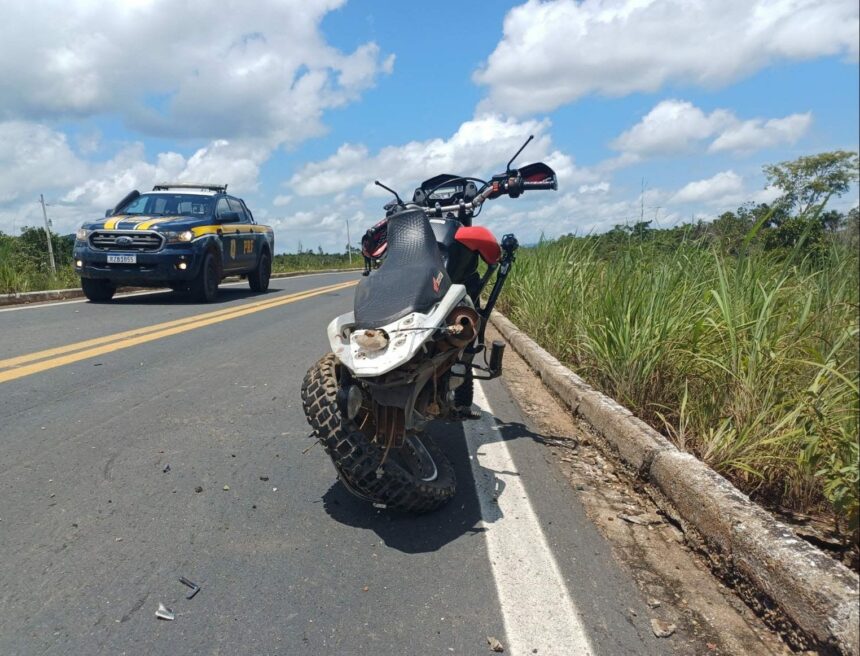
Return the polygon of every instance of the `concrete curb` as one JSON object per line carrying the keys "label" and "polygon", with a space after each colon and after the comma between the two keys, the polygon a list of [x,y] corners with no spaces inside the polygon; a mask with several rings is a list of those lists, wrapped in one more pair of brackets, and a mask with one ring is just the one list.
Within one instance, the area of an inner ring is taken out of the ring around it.
{"label": "concrete curb", "polygon": [[800,629],[823,645],[835,649],[846,656],[860,656],[860,583],[856,574],[794,534],[791,529],[754,503],[727,480],[692,455],[682,452],[665,438],[612,399],[592,388],[498,312],[494,312],[490,320],[508,342],[540,376],[545,385],[600,433],[618,452],[622,460],[642,478],[655,486],[674,507],[682,519],[698,531],[711,546],[719,550],[729,567],[777,605]]}
{"label": "concrete curb", "polygon": [[[59,300],[65,300],[83,297],[83,291],[79,288],[67,289],[26,292],[8,294],[0,294],[0,307],[10,305],[36,303]],[[361,271],[360,267],[352,269],[337,269],[301,271],[272,274],[271,278],[285,278],[311,274],[320,274]],[[230,277],[224,280],[231,280]],[[138,290],[143,288],[133,288]]]}

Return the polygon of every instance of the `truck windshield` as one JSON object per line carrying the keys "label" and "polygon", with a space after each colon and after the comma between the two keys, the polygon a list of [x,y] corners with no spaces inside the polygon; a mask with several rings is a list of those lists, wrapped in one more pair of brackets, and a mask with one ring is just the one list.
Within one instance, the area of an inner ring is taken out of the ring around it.
{"label": "truck windshield", "polygon": [[194,194],[154,193],[147,193],[141,195],[122,208],[118,208],[117,214],[143,215],[152,216],[156,215],[167,216],[191,216],[204,217],[212,214],[214,205],[212,197]]}

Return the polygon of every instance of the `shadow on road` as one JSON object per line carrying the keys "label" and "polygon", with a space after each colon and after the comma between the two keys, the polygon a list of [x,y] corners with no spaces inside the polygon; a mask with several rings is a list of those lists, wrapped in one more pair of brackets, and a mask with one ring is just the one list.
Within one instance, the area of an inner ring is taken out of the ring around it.
{"label": "shadow on road", "polygon": [[[483,517],[476,489],[476,479],[486,481],[496,498],[504,495],[505,483],[497,474],[517,474],[513,472],[495,472],[478,465],[473,475],[462,424],[456,423],[438,423],[431,425],[429,432],[453,463],[457,479],[457,492],[452,501],[439,510],[425,515],[413,515],[374,508],[371,504],[350,494],[337,480],[322,497],[324,510],[336,521],[356,528],[374,531],[387,546],[405,553],[420,553],[433,552],[463,536],[477,535],[486,531],[484,524],[492,524],[503,516],[497,504],[490,504],[488,515]],[[485,436],[485,444],[505,440],[529,439],[542,443],[562,441],[558,438],[536,434],[522,423],[496,423],[490,435]]]}

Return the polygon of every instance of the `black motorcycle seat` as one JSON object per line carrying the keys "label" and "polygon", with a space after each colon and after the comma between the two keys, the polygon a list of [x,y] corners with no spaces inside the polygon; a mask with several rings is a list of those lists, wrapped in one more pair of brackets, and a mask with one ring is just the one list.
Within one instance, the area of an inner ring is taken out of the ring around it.
{"label": "black motorcycle seat", "polygon": [[380,267],[359,282],[354,299],[354,315],[357,329],[377,328],[396,321],[413,312],[426,312],[442,299],[450,288],[451,280],[446,270],[431,225],[422,210],[404,210],[388,218],[388,253]]}

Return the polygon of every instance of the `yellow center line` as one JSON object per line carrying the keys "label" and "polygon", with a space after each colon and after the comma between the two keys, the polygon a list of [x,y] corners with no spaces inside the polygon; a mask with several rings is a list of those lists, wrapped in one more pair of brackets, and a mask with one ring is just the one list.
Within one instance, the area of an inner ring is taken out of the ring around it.
{"label": "yellow center line", "polygon": [[[10,358],[0,361],[0,370],[18,366],[31,362],[119,340],[202,320],[217,316],[232,314],[246,308],[261,308],[307,292],[300,292],[285,296],[280,296],[242,305],[230,307],[148,326],[141,327],[113,334]],[[343,288],[344,283],[338,283],[309,291],[333,291]]]}
{"label": "yellow center line", "polygon": [[[76,351],[67,354],[42,360],[28,365],[0,371],[0,383],[6,382],[58,367],[109,353],[236,318],[264,310],[295,302],[330,292],[355,286],[357,281],[348,282],[298,293],[263,303],[255,303],[241,306],[232,310],[198,315],[180,323],[174,322],[167,322],[170,326],[165,328],[163,324],[150,327],[150,332],[128,331],[98,339],[103,342],[113,340],[95,347],[78,350],[83,342],[59,348]],[[43,350],[40,358],[45,358]]]}

